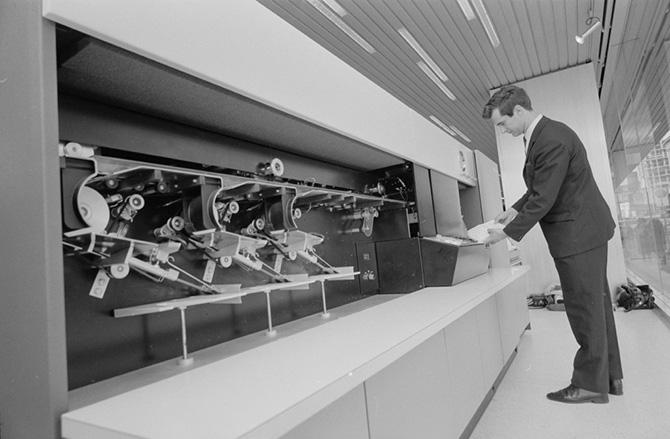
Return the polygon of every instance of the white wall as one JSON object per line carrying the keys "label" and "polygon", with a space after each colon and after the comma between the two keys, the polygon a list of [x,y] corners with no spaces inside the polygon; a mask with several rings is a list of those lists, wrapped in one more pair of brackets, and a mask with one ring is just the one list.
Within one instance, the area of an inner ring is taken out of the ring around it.
{"label": "white wall", "polygon": [[193,0],[189,1],[111,0],[43,0],[45,17],[192,75],[392,154],[415,162],[466,182],[471,180],[460,171],[457,151],[463,151],[469,163],[473,160],[472,151],[379,87],[256,1],[248,0]]}
{"label": "white wall", "polygon": [[[600,106],[598,97],[593,65],[589,63],[520,82],[516,84],[526,90],[531,99],[533,108],[550,118],[564,122],[576,132],[584,144],[595,179],[605,199],[608,203],[614,219],[618,218]],[[522,168],[525,158],[522,139],[497,132],[498,154],[506,206],[511,206],[526,190],[522,177]],[[550,283],[558,281],[558,275],[538,224],[524,238],[519,245],[523,262],[532,266],[530,277],[531,291],[540,292]],[[626,280],[625,267],[620,236],[618,226],[613,237],[609,243],[608,268],[608,278],[612,291]]]}

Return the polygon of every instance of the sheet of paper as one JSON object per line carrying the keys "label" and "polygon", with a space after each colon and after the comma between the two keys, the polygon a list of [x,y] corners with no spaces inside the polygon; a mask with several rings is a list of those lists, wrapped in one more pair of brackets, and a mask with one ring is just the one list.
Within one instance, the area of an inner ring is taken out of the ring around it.
{"label": "sheet of paper", "polygon": [[490,220],[490,221],[480,224],[468,230],[468,236],[469,238],[482,243],[489,234],[488,229],[503,229],[504,225],[500,223],[495,222],[494,220]]}

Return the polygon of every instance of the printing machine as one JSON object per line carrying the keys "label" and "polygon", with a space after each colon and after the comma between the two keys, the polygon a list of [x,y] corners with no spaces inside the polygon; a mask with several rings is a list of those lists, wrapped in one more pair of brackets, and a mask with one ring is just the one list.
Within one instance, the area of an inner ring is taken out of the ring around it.
{"label": "printing machine", "polygon": [[[69,386],[73,389],[175,357],[183,366],[192,363],[190,352],[265,329],[270,336],[276,334],[275,325],[320,312],[327,319],[329,307],[342,305],[379,293],[409,293],[425,286],[454,284],[488,270],[488,249],[464,238],[465,227],[482,222],[475,181],[465,185],[452,178],[391,156],[378,162],[389,165],[368,171],[309,156],[311,151],[275,147],[267,141],[244,139],[225,132],[213,133],[205,123],[210,111],[231,97],[229,92],[218,90],[90,38],[66,31],[59,39],[59,90],[61,182]],[[170,96],[191,102],[190,120],[184,120],[184,112],[171,107]],[[135,69],[135,75],[110,76],[104,62]],[[347,140],[323,133],[323,141],[345,146]],[[271,121],[266,109],[257,107],[257,113]],[[192,96],[208,96],[195,101]]]}

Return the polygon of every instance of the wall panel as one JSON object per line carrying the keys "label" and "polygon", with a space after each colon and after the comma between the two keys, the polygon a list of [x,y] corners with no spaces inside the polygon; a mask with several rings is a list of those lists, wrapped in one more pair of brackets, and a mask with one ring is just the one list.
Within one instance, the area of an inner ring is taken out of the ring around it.
{"label": "wall panel", "polygon": [[[616,221],[618,217],[604,131],[602,116],[592,64],[588,63],[520,82],[516,84],[526,90],[533,104],[533,108],[548,117],[565,123],[575,131],[583,142],[596,181]],[[525,158],[522,140],[497,131],[498,152],[506,207],[511,206],[526,190],[522,177],[522,168]],[[520,244],[521,255],[524,262],[533,266],[529,275],[531,293],[540,293],[551,283],[558,282],[558,276],[538,224],[524,238]],[[614,292],[617,286],[626,282],[625,269],[620,234],[617,227],[614,237],[609,241],[608,274],[610,289]]]}

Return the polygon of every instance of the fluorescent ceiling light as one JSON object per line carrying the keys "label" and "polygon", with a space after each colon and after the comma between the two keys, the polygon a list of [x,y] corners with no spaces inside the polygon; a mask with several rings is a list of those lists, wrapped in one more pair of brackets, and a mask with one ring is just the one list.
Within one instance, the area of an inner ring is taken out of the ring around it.
{"label": "fluorescent ceiling light", "polygon": [[474,12],[471,7],[468,0],[457,0],[459,5],[461,8],[463,13],[468,21],[472,20],[476,17],[475,16]]}
{"label": "fluorescent ceiling light", "polygon": [[453,125],[450,125],[450,128],[464,140],[469,143],[471,142],[471,139],[469,138],[465,135]]}
{"label": "fluorescent ceiling light", "polygon": [[444,94],[452,100],[456,100],[455,96],[444,84],[428,66],[422,61],[418,61],[417,64],[423,71],[441,90]]}
{"label": "fluorescent ceiling light", "polygon": [[429,118],[432,121],[441,128],[449,134],[456,137],[456,133],[454,132],[448,127],[439,119],[433,115],[430,115]]}
{"label": "fluorescent ceiling light", "polygon": [[483,4],[482,0],[471,0],[482,24],[493,47],[497,47],[500,45],[500,41],[494,28],[490,18]]}
{"label": "fluorescent ceiling light", "polygon": [[406,28],[400,28],[398,31],[399,33],[406,41],[412,48],[435,73],[441,81],[447,81],[448,79],[446,75],[434,61],[425,51],[419,44],[416,40],[409,32]]}
{"label": "fluorescent ceiling light", "polygon": [[347,14],[347,11],[335,0],[321,0],[326,4],[335,12],[340,16],[342,17]]}
{"label": "fluorescent ceiling light", "polygon": [[375,49],[365,40],[328,7],[320,0],[307,0],[310,4],[353,40],[370,54],[375,53]]}

